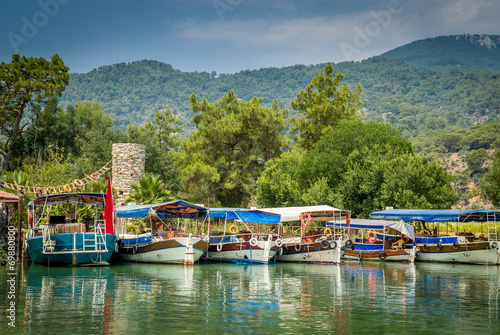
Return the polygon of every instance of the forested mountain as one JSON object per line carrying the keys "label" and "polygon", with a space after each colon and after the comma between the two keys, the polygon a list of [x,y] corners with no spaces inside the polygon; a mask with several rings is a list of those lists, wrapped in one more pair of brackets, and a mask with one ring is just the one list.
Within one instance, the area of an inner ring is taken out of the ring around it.
{"label": "forested mountain", "polygon": [[426,67],[444,66],[459,67],[463,69],[474,69],[484,71],[500,72],[500,35],[476,35],[464,34],[466,35],[443,36],[416,41],[411,43],[394,49],[382,54],[384,56],[404,60],[411,63]]}
{"label": "forested mountain", "polygon": [[[254,96],[263,98],[264,104],[269,106],[274,98],[286,108],[299,91],[309,84],[315,74],[322,71],[326,64],[308,65],[298,65],[282,68],[270,68],[227,74],[184,72],[173,69],[171,65],[149,60],[143,60],[126,64],[124,63],[101,67],[85,74],[71,74],[70,82],[61,99],[62,106],[81,100],[95,100],[102,103],[103,111],[111,115],[117,126],[123,127],[130,123],[142,124],[151,119],[155,110],[171,108],[184,126],[184,136],[194,130],[189,121],[192,116],[189,106],[189,97],[192,92],[200,97],[205,96],[211,103],[232,88],[240,99],[247,101]],[[345,81],[352,89],[359,83],[363,86],[362,95],[363,107],[366,113],[365,119],[384,119],[398,127],[408,139],[431,129],[442,129],[448,126],[459,126],[464,127],[497,117],[500,104],[500,79],[498,74],[457,68],[426,68],[403,61],[386,57],[373,57],[360,62],[346,62],[334,64],[334,71],[345,73]]]}

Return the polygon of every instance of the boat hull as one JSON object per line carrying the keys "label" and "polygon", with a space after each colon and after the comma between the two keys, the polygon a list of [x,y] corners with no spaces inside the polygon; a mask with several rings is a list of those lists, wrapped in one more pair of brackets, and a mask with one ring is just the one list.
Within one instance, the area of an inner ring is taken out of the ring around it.
{"label": "boat hull", "polygon": [[291,262],[314,263],[332,263],[336,264],[340,263],[341,249],[341,244],[337,241],[328,241],[326,240],[321,242],[307,243],[299,245],[299,244],[284,245],[280,251],[278,252],[277,261],[282,262]]}
{"label": "boat hull", "polygon": [[276,249],[273,241],[273,246],[268,250],[266,251],[265,241],[258,241],[256,246],[251,246],[249,242],[239,242],[219,244],[213,244],[209,247],[207,259],[212,261],[216,261],[240,263],[248,263],[267,264],[275,257]]}
{"label": "boat hull", "polygon": [[477,242],[461,243],[457,245],[443,244],[441,247],[436,244],[417,244],[420,250],[416,259],[417,261],[432,262],[463,263],[473,264],[500,265],[500,253],[498,248],[491,248],[491,243],[486,241],[482,242]]}
{"label": "boat hull", "polygon": [[155,263],[189,264],[193,264],[198,261],[201,256],[208,250],[208,242],[200,238],[194,237],[177,237],[170,239],[162,240],[143,245],[117,246],[118,254],[123,260],[132,262]]}
{"label": "boat hull", "polygon": [[412,253],[407,251],[407,249],[400,249],[398,250],[346,250],[342,257],[343,259],[348,260],[368,261],[401,262],[413,262],[416,256],[412,256]]}
{"label": "boat hull", "polygon": [[115,236],[110,234],[105,234],[105,249],[108,251],[101,250],[101,252],[97,251],[91,251],[92,247],[87,241],[85,249],[83,247],[84,240],[88,240],[95,237],[95,233],[68,233],[66,234],[60,234],[52,235],[50,239],[55,240],[55,245],[50,252],[44,252],[43,247],[43,236],[37,236],[29,238],[27,242],[30,257],[34,264],[57,265],[63,266],[68,265],[74,266],[91,265],[108,265],[114,250]]}

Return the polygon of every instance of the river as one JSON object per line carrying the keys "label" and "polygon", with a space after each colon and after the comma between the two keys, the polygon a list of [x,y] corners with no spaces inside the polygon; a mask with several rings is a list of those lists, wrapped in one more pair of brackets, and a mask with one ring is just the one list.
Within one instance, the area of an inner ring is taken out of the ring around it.
{"label": "river", "polygon": [[426,263],[404,264],[347,262],[340,265],[289,264],[247,265],[204,263],[193,266],[121,263],[106,267],[50,267],[26,264],[17,267],[17,272],[8,272],[6,267],[0,268],[0,334],[168,334],[183,333],[206,334],[291,334],[314,333],[345,334],[500,334],[499,298],[500,267],[492,266]]}

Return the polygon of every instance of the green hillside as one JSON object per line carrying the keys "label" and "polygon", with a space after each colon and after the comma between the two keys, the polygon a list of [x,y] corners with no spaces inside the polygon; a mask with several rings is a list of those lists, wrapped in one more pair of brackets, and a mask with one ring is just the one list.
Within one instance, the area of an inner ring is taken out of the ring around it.
{"label": "green hillside", "polygon": [[418,65],[426,67],[444,66],[459,67],[462,69],[474,69],[484,71],[500,72],[500,35],[476,35],[464,34],[466,35],[443,36],[416,41],[389,51],[383,54],[383,56],[399,59]]}
{"label": "green hillside", "polygon": [[[148,60],[104,66],[85,74],[72,74],[69,84],[60,102],[63,106],[81,100],[96,100],[102,103],[104,111],[112,116],[117,126],[124,127],[130,123],[143,123],[151,119],[155,110],[171,108],[181,119],[184,126],[184,137],[194,129],[189,121],[192,116],[188,99],[191,93],[206,97],[212,103],[230,89],[234,90],[238,97],[247,101],[254,96],[261,97],[266,105],[270,105],[273,99],[277,99],[281,106],[287,106],[300,90],[309,84],[315,73],[323,71],[325,64],[309,65],[297,65],[289,67],[242,71],[235,74],[215,74],[179,71],[164,63]],[[500,79],[498,74],[453,68],[426,68],[403,61],[386,57],[373,57],[360,62],[346,62],[334,64],[334,70],[345,74],[345,81],[352,88],[359,83],[363,86],[362,96],[366,119],[384,119],[398,127],[408,139],[431,129],[441,129],[451,126],[465,127],[471,124],[481,123],[488,119],[497,117],[500,104]]]}

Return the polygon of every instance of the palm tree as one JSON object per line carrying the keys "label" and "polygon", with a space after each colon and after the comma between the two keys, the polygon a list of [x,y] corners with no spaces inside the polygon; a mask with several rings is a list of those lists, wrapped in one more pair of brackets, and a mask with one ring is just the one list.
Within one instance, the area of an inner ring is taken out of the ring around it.
{"label": "palm tree", "polygon": [[151,174],[142,175],[136,183],[130,185],[134,191],[125,201],[125,203],[148,204],[167,202],[175,199],[171,195],[170,191],[166,189],[166,186],[162,180],[160,180],[158,176]]}

